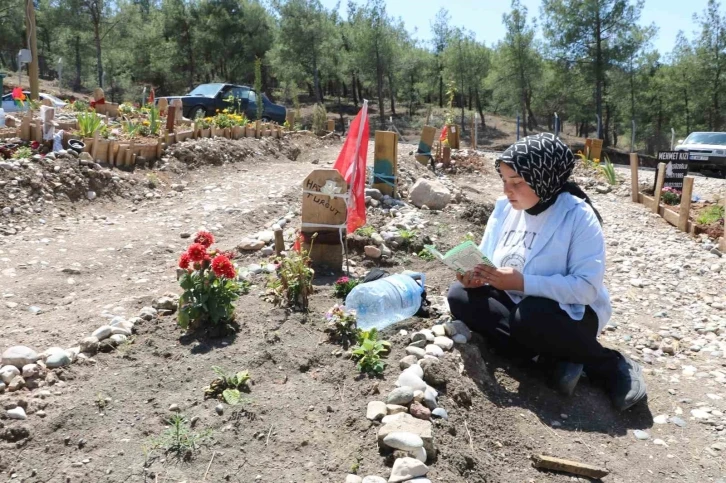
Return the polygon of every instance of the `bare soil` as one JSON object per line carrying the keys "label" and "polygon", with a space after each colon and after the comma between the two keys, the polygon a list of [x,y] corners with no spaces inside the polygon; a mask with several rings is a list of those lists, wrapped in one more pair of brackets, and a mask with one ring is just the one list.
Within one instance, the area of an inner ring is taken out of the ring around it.
{"label": "bare soil", "polygon": [[[384,332],[394,346],[383,378],[362,377],[337,346],[326,342],[322,314],[333,305],[332,276],[319,274],[308,315],[275,307],[263,300],[266,275],[257,275],[250,293],[236,303],[241,332],[224,340],[183,337],[172,316],[140,324],[132,342],[113,352],[96,356],[93,364],[75,364],[56,373],[60,381],[48,388],[53,395],[39,398],[39,390],[0,394],[0,404],[27,401],[28,421],[0,420],[0,478],[28,482],[163,482],[198,481],[340,483],[356,464],[360,475],[388,476],[392,459],[376,448],[377,424],[365,419],[366,402],[384,397],[393,388],[408,337],[398,331],[429,327],[434,321],[415,317]],[[281,216],[298,208],[302,181],[313,168],[330,166],[341,145],[304,138],[296,141],[299,153],[272,151],[248,144],[225,153],[226,140],[174,148],[166,171],[155,173],[160,180],[151,198],[107,198],[60,207],[74,216],[50,217],[45,225],[29,222],[19,234],[0,238],[0,268],[3,278],[0,318],[1,347],[23,344],[42,350],[51,346],[69,347],[115,315],[134,316],[156,296],[179,291],[175,277],[176,258],[189,242],[183,237],[203,227],[214,232],[221,249],[232,249],[245,236],[266,228]],[[451,419],[434,423],[437,454],[428,476],[433,482],[573,482],[569,475],[541,472],[530,467],[531,454],[549,454],[609,468],[608,482],[716,482],[724,474],[723,461],[702,451],[710,442],[701,423],[689,419],[686,427],[653,424],[653,415],[670,412],[685,398],[702,398],[706,392],[724,392],[692,380],[682,379],[677,393],[671,393],[667,375],[659,368],[646,368],[651,401],[621,415],[612,409],[602,391],[583,380],[572,398],[563,398],[547,388],[542,374],[499,357],[481,339],[458,348],[443,359],[447,381],[440,389],[439,404],[447,410]],[[454,179],[471,201],[437,212],[422,212],[442,245],[455,245],[469,232],[480,239],[489,208],[501,189],[490,167],[484,172],[456,175]],[[206,435],[193,459],[180,461],[153,447],[164,428],[172,403],[190,420],[198,417],[193,431]],[[249,369],[253,381],[243,404],[215,413],[216,400],[203,400],[203,389],[214,377],[211,367],[217,365],[231,371]],[[399,251],[389,271],[408,269],[426,272],[429,297],[440,302],[453,278],[448,268]],[[633,429],[643,429],[670,443],[668,448],[634,440]],[[406,153],[416,147],[402,145],[400,164],[415,174],[423,169]],[[242,266],[266,261],[258,255],[244,255],[236,261]],[[374,264],[353,255],[359,274]],[[606,344],[620,348],[621,339],[605,336]],[[658,322],[645,316],[642,325],[657,327]],[[182,192],[171,190],[172,183],[186,186]],[[76,276],[61,272],[65,268],[77,269]],[[26,428],[29,437],[9,438],[22,432]],[[46,418],[34,414],[43,408]]]}

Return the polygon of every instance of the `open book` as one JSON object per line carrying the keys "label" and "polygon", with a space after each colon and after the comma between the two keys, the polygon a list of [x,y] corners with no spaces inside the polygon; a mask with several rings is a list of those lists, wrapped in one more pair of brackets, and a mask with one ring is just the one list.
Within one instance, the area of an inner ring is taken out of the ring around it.
{"label": "open book", "polygon": [[425,249],[443,263],[457,272],[463,274],[474,269],[478,265],[482,264],[494,267],[496,266],[485,256],[481,252],[478,246],[471,241],[467,241],[449,250],[446,254],[441,254],[434,246],[426,245]]}

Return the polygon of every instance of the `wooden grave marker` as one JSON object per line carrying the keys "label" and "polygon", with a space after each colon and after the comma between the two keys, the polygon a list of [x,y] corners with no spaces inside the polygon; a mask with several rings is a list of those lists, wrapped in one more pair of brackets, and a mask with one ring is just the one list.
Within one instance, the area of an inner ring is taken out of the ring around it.
{"label": "wooden grave marker", "polygon": [[[343,263],[343,247],[341,243],[341,229],[343,241],[346,236],[347,206],[345,196],[348,192],[348,185],[338,171],[333,169],[316,169],[311,172],[303,182],[302,213],[302,221],[303,249],[309,250],[312,241],[312,250],[310,254],[313,266],[323,267],[337,272],[341,271]],[[314,233],[318,234],[313,241]]]}
{"label": "wooden grave marker", "polygon": [[432,151],[436,132],[436,128],[432,126],[424,126],[421,136],[417,151],[416,160],[422,164],[427,165],[432,155]]}
{"label": "wooden grave marker", "polygon": [[396,133],[388,131],[375,131],[374,175],[373,187],[380,190],[385,195],[396,196],[397,192],[397,169],[398,139]]}
{"label": "wooden grave marker", "polygon": [[176,108],[175,113],[173,118],[174,120],[174,124],[178,124],[182,121],[183,117],[183,104],[181,99],[174,99],[171,106],[169,107],[175,107]]}
{"label": "wooden grave marker", "polygon": [[168,100],[165,98],[160,98],[157,103],[157,106],[159,110],[161,116],[163,116],[167,115],[169,104],[168,105]]}
{"label": "wooden grave marker", "polygon": [[447,139],[449,146],[453,149],[460,149],[460,134],[458,126],[455,124],[447,124]]}
{"label": "wooden grave marker", "polygon": [[601,159],[602,152],[603,140],[594,138],[587,138],[585,143],[586,153],[589,147],[589,159],[593,160],[596,159]]}
{"label": "wooden grave marker", "polygon": [[327,131],[332,132],[336,131],[335,130],[335,120],[327,120]]}

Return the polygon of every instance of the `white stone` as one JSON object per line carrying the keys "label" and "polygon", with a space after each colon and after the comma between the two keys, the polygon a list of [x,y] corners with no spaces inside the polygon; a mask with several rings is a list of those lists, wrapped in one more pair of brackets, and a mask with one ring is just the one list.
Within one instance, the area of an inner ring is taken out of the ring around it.
{"label": "white stone", "polygon": [[394,463],[388,483],[398,483],[406,481],[416,477],[425,476],[428,471],[428,467],[423,463],[414,458],[406,457],[402,458],[398,458]]}
{"label": "white stone", "polygon": [[387,410],[386,403],[379,401],[372,401],[367,404],[366,418],[372,421],[381,419],[387,415]]}
{"label": "white stone", "polygon": [[434,325],[431,329],[435,337],[441,336],[445,336],[446,335],[446,331],[444,326],[442,325]]}
{"label": "white stone", "polygon": [[0,367],[0,380],[8,385],[14,377],[21,374],[20,369],[13,365],[7,365]]}
{"label": "white stone", "polygon": [[118,326],[113,326],[112,329],[112,336],[115,335],[122,335],[126,337],[132,336],[131,335],[131,330]]}
{"label": "white stone", "polygon": [[29,379],[40,376],[41,372],[41,367],[37,364],[29,364],[22,367],[22,375],[24,379]]}
{"label": "white stone", "polygon": [[11,365],[19,369],[28,364],[35,363],[39,357],[35,351],[25,346],[19,345],[10,347],[3,352],[2,357],[2,361],[0,362],[0,366]]}
{"label": "white stone", "polygon": [[128,340],[127,336],[122,334],[114,334],[110,336],[110,339],[114,341],[117,345],[124,343]]}
{"label": "white stone", "polygon": [[421,447],[409,452],[410,456],[422,462],[423,463],[425,463],[427,459],[427,456],[425,448]]}
{"label": "white stone", "polygon": [[45,362],[48,368],[55,368],[67,366],[71,363],[71,359],[65,351],[61,352],[54,352],[47,358]]}
{"label": "white stone", "polygon": [[415,356],[419,359],[423,358],[425,354],[425,350],[421,348],[412,346],[408,346],[406,349],[406,353],[409,355],[413,355]]}
{"label": "white stone", "polygon": [[386,404],[408,405],[413,399],[414,390],[410,387],[399,387],[393,390],[392,390],[386,400]]}
{"label": "white stone", "polygon": [[433,343],[435,336],[431,330],[429,329],[423,329],[419,332],[423,334],[424,334],[425,337],[427,342],[432,343]]}
{"label": "white stone", "polygon": [[656,424],[666,424],[668,421],[668,416],[666,415],[659,415],[653,418],[653,422]]}
{"label": "white stone", "polygon": [[420,208],[425,205],[432,210],[440,210],[446,207],[451,200],[451,192],[441,182],[424,179],[418,179],[411,189],[410,194],[411,201],[416,207]]}
{"label": "white stone", "polygon": [[99,342],[98,338],[91,336],[87,337],[80,341],[79,347],[83,353],[95,354],[98,350]]}
{"label": "white stone", "polygon": [[653,444],[661,446],[668,447],[667,443],[664,440],[660,439],[654,439],[653,442]]}
{"label": "white stone", "polygon": [[694,409],[692,410],[691,411],[691,415],[697,419],[707,419],[711,417],[711,415],[707,412],[701,409]]}
{"label": "white stone", "polygon": [[372,476],[367,476],[363,479],[362,483],[386,483],[385,479],[381,477],[370,475]]}
{"label": "white stone", "polygon": [[363,479],[360,477],[356,475],[350,474],[348,474],[345,479],[345,483],[362,483]]}
{"label": "white stone", "polygon": [[100,341],[105,339],[112,335],[112,327],[110,326],[105,325],[100,327],[94,331],[91,335],[96,338]]}
{"label": "white stone", "polygon": [[420,378],[423,378],[423,369],[417,364],[413,364],[403,371],[404,372],[409,372],[415,375]]}
{"label": "white stone", "polygon": [[0,393],[4,392],[6,388],[6,384],[5,383],[0,381]]}
{"label": "white stone", "polygon": [[382,417],[381,423],[384,425],[398,421],[402,420],[408,413],[396,413],[394,414],[388,415],[383,418]]}
{"label": "white stone", "polygon": [[366,256],[373,259],[377,259],[381,257],[382,256],[382,252],[380,248],[379,248],[375,246],[369,245],[364,247],[364,251]]}
{"label": "white stone", "polygon": [[413,451],[419,448],[423,448],[423,440],[416,434],[408,432],[393,432],[385,436],[383,440],[385,445],[391,448],[406,451]]}
{"label": "white stone", "polygon": [[410,387],[413,391],[418,390],[425,391],[426,387],[426,383],[419,377],[414,373],[407,370],[401,373],[396,381],[396,385],[400,387]]}
{"label": "white stone", "polygon": [[26,413],[25,412],[23,408],[18,406],[19,407],[12,408],[14,409],[7,410],[7,415],[9,419],[23,420],[27,419]]}
{"label": "white stone", "polygon": [[71,348],[66,349],[66,353],[69,357],[72,363],[73,362],[74,362],[78,356],[80,352],[80,346],[76,346]]}
{"label": "white stone", "polygon": [[261,240],[248,238],[244,238],[238,246],[238,249],[245,251],[256,251],[260,250],[265,247],[265,241]]}
{"label": "white stone", "polygon": [[448,351],[452,349],[454,344],[453,340],[447,337],[443,336],[437,336],[434,341],[434,345],[435,345],[446,351]]}
{"label": "white stone", "polygon": [[425,350],[425,354],[432,355],[438,357],[442,357],[444,356],[444,352],[442,348],[438,346],[433,344],[428,344],[430,345],[427,345]]}
{"label": "white stone", "polygon": [[408,408],[406,406],[391,404],[387,404],[386,407],[387,411],[387,415],[392,415],[400,413],[408,412]]}

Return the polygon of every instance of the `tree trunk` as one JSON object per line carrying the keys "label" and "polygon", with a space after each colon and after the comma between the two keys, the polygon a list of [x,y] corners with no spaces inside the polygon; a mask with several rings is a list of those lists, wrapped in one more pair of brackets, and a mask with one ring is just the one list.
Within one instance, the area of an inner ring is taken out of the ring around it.
{"label": "tree trunk", "polygon": [[317,59],[314,54],[312,59],[313,65],[313,71],[314,89],[314,93],[316,100],[319,104],[323,104],[323,97],[320,88],[321,88],[320,84],[319,71],[317,63]]}
{"label": "tree trunk", "polygon": [[485,119],[479,94],[478,87],[475,88],[476,104],[477,110],[481,119],[482,125],[482,129],[486,128]]}
{"label": "tree trunk", "polygon": [[389,93],[391,104],[391,111],[393,116],[396,116],[395,105],[395,94],[393,81],[393,77],[392,73],[389,68],[388,78],[389,84]]}
{"label": "tree trunk", "polygon": [[79,91],[81,87],[81,79],[82,69],[80,49],[80,37],[76,35],[75,40],[75,55],[76,73],[76,77],[74,81],[73,87],[74,91]]}
{"label": "tree trunk", "polygon": [[411,73],[410,80],[409,104],[409,117],[413,117],[414,111],[413,112],[414,94],[415,77],[414,73]]}
{"label": "tree trunk", "polygon": [[440,72],[439,79],[439,107],[443,109],[444,104],[444,100],[443,95],[444,95],[443,90],[443,77],[441,73]]}
{"label": "tree trunk", "polygon": [[686,122],[686,131],[689,135],[690,133],[690,119],[689,102],[687,85],[686,83],[686,87],[684,87],[685,110]]}
{"label": "tree trunk", "polygon": [[346,129],[344,116],[343,115],[343,109],[340,88],[338,90],[338,103],[339,115],[341,126],[342,133],[345,134]]}
{"label": "tree trunk", "polygon": [[603,124],[604,135],[603,140],[603,146],[606,147],[610,145],[610,118],[611,120],[610,104],[606,102],[605,109],[605,120]]}
{"label": "tree trunk", "polygon": [[468,90],[469,90],[468,95],[468,110],[471,111],[472,109],[472,102],[473,98],[472,94],[472,90],[471,85]]}
{"label": "tree trunk", "polygon": [[361,84],[359,76],[356,76],[357,91],[358,93],[360,103],[362,104],[364,99],[363,92],[362,84]]}
{"label": "tree trunk", "polygon": [[357,109],[358,105],[358,98],[357,89],[356,76],[355,72],[352,72],[351,77],[352,75],[351,82],[351,89],[354,105]]}
{"label": "tree trunk", "polygon": [[600,13],[598,2],[596,2],[596,6],[597,10],[596,15],[595,33],[596,39],[596,58],[595,67],[596,89],[596,108],[598,119],[599,119],[597,137],[602,140],[602,86],[603,80],[602,37]]}
{"label": "tree trunk", "polygon": [[97,64],[98,86],[103,88],[103,73],[102,56],[102,52],[100,30],[100,17],[97,22],[94,18],[94,39],[95,43],[97,60]]}
{"label": "tree trunk", "polygon": [[377,91],[379,114],[382,123],[384,122],[385,116],[384,100],[383,91],[383,76],[384,78],[382,61],[379,49],[377,44],[376,46],[375,54],[376,60],[376,69]]}

